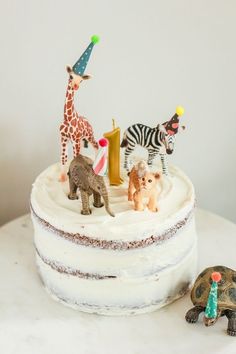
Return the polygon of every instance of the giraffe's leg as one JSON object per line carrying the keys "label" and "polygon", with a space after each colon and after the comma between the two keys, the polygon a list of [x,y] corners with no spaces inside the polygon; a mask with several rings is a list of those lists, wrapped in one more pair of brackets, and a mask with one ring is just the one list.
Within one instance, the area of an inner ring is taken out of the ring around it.
{"label": "giraffe's leg", "polygon": [[61,171],[59,181],[61,182],[65,182],[67,179],[66,171],[66,167],[65,167],[68,157],[67,150],[68,138],[66,137],[61,136]]}
{"label": "giraffe's leg", "polygon": [[92,134],[88,136],[87,139],[96,150],[99,148],[97,141],[95,139],[93,134],[91,133]]}
{"label": "giraffe's leg", "polygon": [[152,166],[154,158],[155,158],[158,152],[154,149],[148,149],[148,162],[147,160],[148,166]]}
{"label": "giraffe's leg", "polygon": [[77,139],[77,141],[75,142],[73,142],[73,154],[74,158],[80,154],[81,144],[81,139]]}
{"label": "giraffe's leg", "polygon": [[160,154],[161,161],[163,174],[167,176],[169,176],[168,165],[166,157],[166,154]]}
{"label": "giraffe's leg", "polygon": [[88,143],[87,139],[83,139],[83,146],[84,148],[88,148]]}
{"label": "giraffe's leg", "polygon": [[133,151],[135,147],[135,145],[133,145],[129,144],[126,148],[125,151],[124,166],[124,167],[129,173],[128,158],[129,156]]}

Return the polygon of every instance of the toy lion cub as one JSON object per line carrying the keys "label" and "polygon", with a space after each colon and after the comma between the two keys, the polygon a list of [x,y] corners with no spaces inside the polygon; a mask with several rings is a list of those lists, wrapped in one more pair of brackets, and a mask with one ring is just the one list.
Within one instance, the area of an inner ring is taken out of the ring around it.
{"label": "toy lion cub", "polygon": [[156,187],[159,179],[161,178],[159,173],[150,173],[148,167],[145,161],[140,161],[133,167],[129,174],[129,178],[128,199],[130,201],[134,201],[134,209],[138,211],[144,211],[143,198],[148,198],[147,206],[150,211],[154,212],[158,212],[157,203],[157,196],[158,192]]}

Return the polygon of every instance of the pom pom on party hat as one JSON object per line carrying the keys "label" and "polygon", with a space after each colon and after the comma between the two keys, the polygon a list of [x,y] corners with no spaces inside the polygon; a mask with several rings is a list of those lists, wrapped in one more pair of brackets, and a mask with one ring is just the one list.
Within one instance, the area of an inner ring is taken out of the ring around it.
{"label": "pom pom on party hat", "polygon": [[93,167],[94,173],[100,176],[105,176],[107,175],[108,165],[108,140],[104,138],[102,138],[97,142],[99,143],[99,147],[97,155],[94,162]]}
{"label": "pom pom on party hat", "polygon": [[99,38],[97,35],[93,35],[91,38],[91,42],[87,48],[78,60],[74,65],[73,68],[73,72],[78,75],[82,76],[84,73],[88,62],[93,48],[95,44],[99,42]]}
{"label": "pom pom on party hat", "polygon": [[213,319],[217,317],[217,309],[218,291],[218,283],[221,279],[221,274],[218,272],[214,272],[211,274],[212,282],[212,283],[210,291],[208,298],[207,305],[205,311],[205,317],[208,318],[213,318]]}
{"label": "pom pom on party hat", "polygon": [[183,115],[184,113],[184,108],[182,106],[178,106],[177,108],[176,106],[176,111],[172,118],[168,121],[164,123],[163,124],[166,129],[166,130],[169,135],[173,135],[178,133],[179,123],[179,117]]}

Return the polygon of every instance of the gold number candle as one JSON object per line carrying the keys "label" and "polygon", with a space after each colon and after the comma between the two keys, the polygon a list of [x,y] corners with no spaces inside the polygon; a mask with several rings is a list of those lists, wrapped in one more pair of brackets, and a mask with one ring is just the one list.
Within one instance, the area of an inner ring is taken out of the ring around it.
{"label": "gold number candle", "polygon": [[119,185],[123,183],[123,181],[121,177],[120,176],[120,129],[119,127],[115,127],[115,121],[114,119],[112,120],[113,126],[113,130],[110,132],[104,133],[104,137],[109,141],[108,150],[108,175],[110,183],[110,185]]}

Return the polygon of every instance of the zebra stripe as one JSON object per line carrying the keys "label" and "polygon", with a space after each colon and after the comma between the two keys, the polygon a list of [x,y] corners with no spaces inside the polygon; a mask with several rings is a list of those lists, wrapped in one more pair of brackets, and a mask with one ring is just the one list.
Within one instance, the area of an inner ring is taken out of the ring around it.
{"label": "zebra stripe", "polygon": [[[158,127],[152,128],[142,124],[135,124],[126,129],[124,135],[124,139],[128,140],[127,141],[127,146],[125,150],[125,157],[124,166],[128,171],[128,157],[133,151],[137,144],[148,149],[148,165],[152,165],[153,160],[157,154],[161,155],[162,168],[164,174],[168,175],[168,168],[165,153],[160,153],[161,148],[165,148],[162,139],[163,130],[158,129]],[[166,134],[166,141],[167,147],[172,153],[175,139],[175,136]]]}

